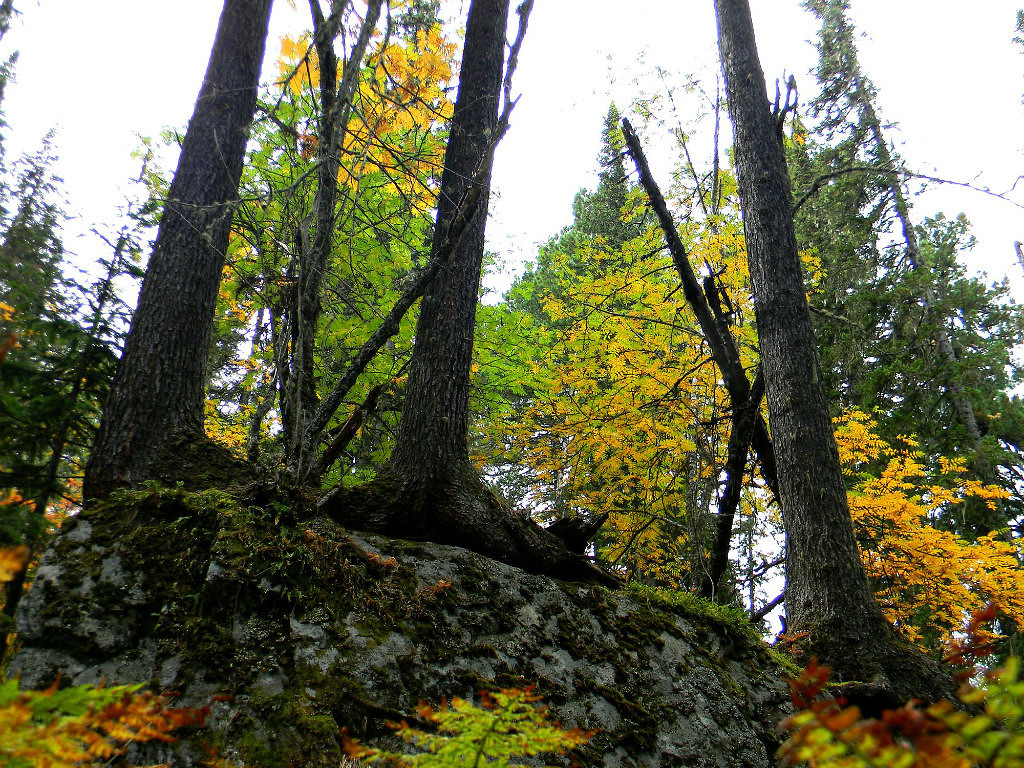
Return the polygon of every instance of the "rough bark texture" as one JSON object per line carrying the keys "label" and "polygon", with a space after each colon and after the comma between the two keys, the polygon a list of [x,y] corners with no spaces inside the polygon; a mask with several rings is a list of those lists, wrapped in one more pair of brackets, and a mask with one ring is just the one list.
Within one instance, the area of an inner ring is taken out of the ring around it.
{"label": "rough bark texture", "polygon": [[790,631],[807,631],[809,644],[843,681],[869,681],[863,692],[880,704],[915,697],[934,699],[953,694],[951,679],[936,665],[900,639],[884,619],[863,570],[853,532],[841,470],[822,384],[793,225],[791,192],[778,124],[767,103],[764,75],[758,60],[748,0],[716,0],[720,49],[734,131],[735,155],[750,269],[756,300],[756,315],[773,440],[779,465],[779,489],[787,540],[787,609]]}
{"label": "rough bark texture", "polygon": [[[570,551],[564,542],[497,498],[482,482],[468,452],[469,391],[475,317],[483,255],[491,158],[499,130],[498,107],[503,82],[505,35],[510,0],[473,0],[469,12],[459,87],[441,183],[431,263],[438,271],[423,295],[398,438],[391,458],[371,485],[353,489],[336,488],[319,502],[320,511],[349,526],[391,535],[459,545],[529,571],[564,579],[615,584],[616,580],[593,566],[587,559]],[[529,2],[520,6],[520,32],[512,54],[518,50],[529,11]],[[467,207],[463,200],[478,196],[480,204]],[[451,257],[442,263],[436,257],[451,248]]]}
{"label": "rough bark texture", "polygon": [[[485,235],[486,206],[478,207],[450,261],[435,278],[422,299],[416,333],[416,339],[399,432],[392,463],[410,483],[423,484],[443,478],[469,464],[467,438],[470,366]],[[497,125],[499,96],[502,81],[509,0],[474,0],[470,6],[459,88],[442,178],[434,240],[435,249],[444,239],[454,211],[466,189],[465,179],[472,178],[481,157],[485,155]],[[489,189],[489,178],[480,193],[485,200]]]}
{"label": "rough bark texture", "polygon": [[148,466],[174,432],[202,438],[206,362],[217,295],[246,144],[253,114],[272,0],[225,0],[207,72],[187,131],[132,324],[86,472],[84,493],[87,498],[101,496],[120,486],[135,486],[148,478]]}

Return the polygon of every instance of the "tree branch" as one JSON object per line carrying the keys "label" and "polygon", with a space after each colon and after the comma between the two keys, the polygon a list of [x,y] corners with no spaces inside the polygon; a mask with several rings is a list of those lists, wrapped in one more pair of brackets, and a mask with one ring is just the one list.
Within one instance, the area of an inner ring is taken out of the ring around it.
{"label": "tree branch", "polygon": [[[690,306],[711,349],[713,358],[721,373],[733,408],[740,409],[750,400],[751,387],[741,362],[736,343],[726,323],[714,315],[692,269],[686,249],[679,236],[663,196],[650,170],[640,142],[628,120],[623,118],[622,124],[625,141],[636,166],[641,184],[647,193],[667,242],[673,261],[681,280],[685,299]],[[757,412],[751,442],[758,457],[766,483],[777,499],[778,482],[774,450],[763,417]]]}
{"label": "tree branch", "polygon": [[481,203],[481,192],[487,185],[491,158],[498,144],[508,130],[511,115],[518,99],[511,99],[511,84],[534,0],[527,0],[516,9],[519,16],[519,30],[510,51],[504,79],[504,103],[494,134],[479,162],[467,188],[453,214],[444,238],[432,253],[426,266],[419,272],[382,322],[352,360],[341,378],[324,398],[316,412],[308,422],[305,435],[305,443],[312,448],[347,394],[370,362],[389,339],[397,334],[404,315],[423,294],[435,276],[447,262]]}

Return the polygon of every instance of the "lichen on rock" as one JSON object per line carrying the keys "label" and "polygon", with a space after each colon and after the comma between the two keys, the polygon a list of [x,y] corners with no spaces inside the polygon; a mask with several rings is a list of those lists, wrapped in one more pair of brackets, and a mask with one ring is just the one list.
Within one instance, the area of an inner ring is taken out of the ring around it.
{"label": "lichen on rock", "polygon": [[249,765],[337,765],[342,728],[366,743],[387,737],[386,720],[415,720],[415,704],[504,687],[535,686],[561,723],[598,731],[577,757],[582,766],[770,766],[776,726],[786,707],[782,671],[753,632],[738,619],[689,600],[672,600],[644,588],[617,592],[532,575],[456,547],[388,539],[349,531],[327,518],[293,521],[285,504],[263,498],[259,503],[217,491],[193,492],[155,487],[115,495],[68,523],[44,555],[34,585],[21,604],[17,618],[22,648],[10,666],[25,686],[44,686],[59,673],[70,683],[150,681],[155,689],[179,691],[183,704],[204,705],[217,693],[209,727],[144,756],[182,766],[199,765],[209,747]]}

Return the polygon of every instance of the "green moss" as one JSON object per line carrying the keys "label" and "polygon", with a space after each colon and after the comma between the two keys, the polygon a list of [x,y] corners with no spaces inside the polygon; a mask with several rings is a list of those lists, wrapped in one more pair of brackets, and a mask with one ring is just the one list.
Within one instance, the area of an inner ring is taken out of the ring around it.
{"label": "green moss", "polygon": [[690,592],[681,590],[671,590],[659,587],[652,587],[631,582],[625,590],[626,594],[635,600],[649,605],[658,606],[676,612],[680,612],[692,619],[710,623],[725,630],[738,632],[744,636],[761,642],[760,632],[753,625],[744,609],[734,606],[718,604],[700,597]]}
{"label": "green moss", "polygon": [[[76,584],[99,583],[105,558],[115,553],[147,597],[128,624],[157,639],[161,656],[180,656],[183,684],[198,673],[236,700],[234,715],[221,738],[250,766],[338,764],[338,737],[343,726],[362,739],[386,733],[383,722],[410,716],[388,706],[412,706],[420,696],[473,695],[476,691],[531,686],[553,706],[593,695],[605,698],[621,714],[621,727],[602,735],[580,753],[581,765],[599,765],[605,749],[623,747],[633,754],[652,750],[659,721],[668,716],[634,668],[636,656],[656,652],[668,634],[696,643],[680,616],[695,626],[694,632],[724,637],[755,654],[764,645],[739,612],[685,594],[631,586],[625,594],[640,606],[623,612],[623,596],[604,588],[562,584],[566,599],[545,600],[545,623],[555,616],[556,636],[539,640],[594,664],[615,669],[600,684],[582,679],[562,683],[536,674],[529,662],[545,651],[516,622],[519,600],[472,556],[459,559],[451,584],[420,584],[413,568],[401,561],[427,553],[421,544],[390,542],[383,557],[329,518],[294,519],[287,503],[219,492],[153,487],[118,494],[88,510],[81,518],[94,526],[90,547],[67,541],[67,578]],[[297,659],[292,618],[329,635],[354,624],[371,649],[397,631],[416,649],[361,685],[351,677],[358,638],[346,647],[341,637],[327,640],[337,655],[328,671]],[[472,671],[453,672],[446,679],[433,679],[430,672],[458,658],[471,658],[478,670],[495,670],[491,678]],[[481,638],[492,633],[514,637],[524,664],[509,666],[504,645]],[[69,595],[62,604],[47,607],[69,623],[76,619],[80,599]],[[276,677],[274,686],[258,685],[266,659]],[[118,595],[108,586],[92,590],[114,605]],[[723,679],[728,675],[723,659],[711,659]],[[459,612],[459,625],[453,626],[452,613],[474,605],[484,609]],[[519,594],[529,600],[533,593],[520,584]],[[592,633],[591,620],[598,622],[605,632]]]}

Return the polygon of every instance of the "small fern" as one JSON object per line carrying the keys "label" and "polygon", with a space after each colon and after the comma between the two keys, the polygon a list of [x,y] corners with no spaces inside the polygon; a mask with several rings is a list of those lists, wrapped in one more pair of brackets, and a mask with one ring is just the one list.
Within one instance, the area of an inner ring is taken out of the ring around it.
{"label": "small fern", "polygon": [[403,754],[365,747],[350,738],[345,741],[346,753],[369,764],[379,763],[420,768],[477,768],[481,766],[500,768],[511,765],[511,759],[545,754],[562,754],[587,742],[593,734],[577,728],[565,730],[556,722],[549,720],[547,708],[538,704],[540,697],[527,689],[505,689],[492,693],[481,693],[480,707],[460,698],[453,698],[450,705],[444,702],[438,709],[422,702],[416,710],[420,718],[437,731],[430,732],[414,728],[405,722],[388,724],[405,741],[422,751],[417,754]]}

